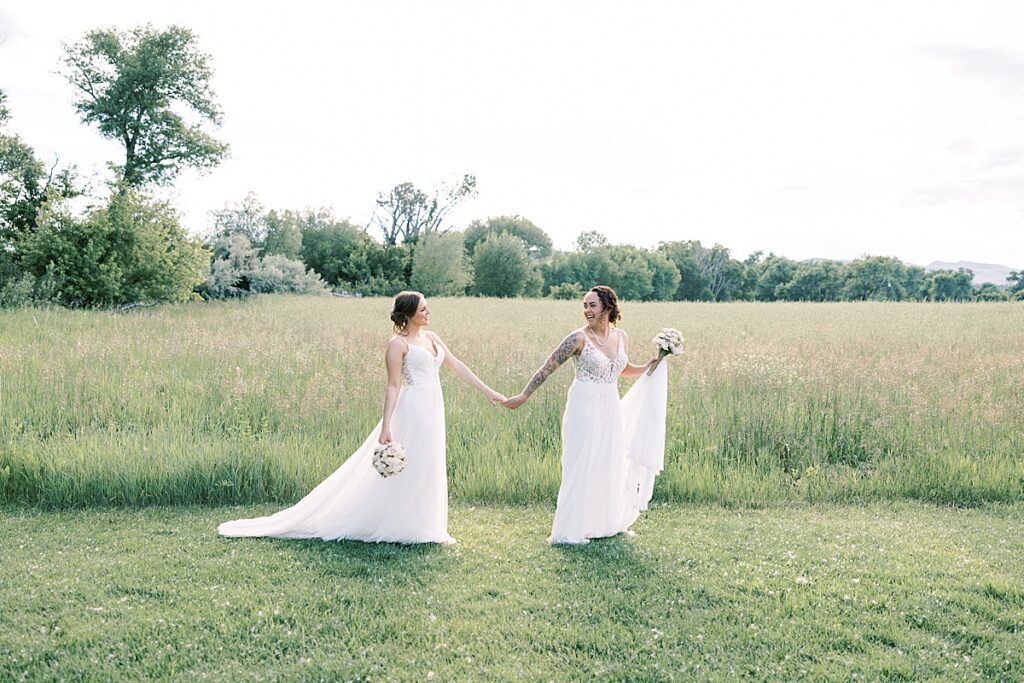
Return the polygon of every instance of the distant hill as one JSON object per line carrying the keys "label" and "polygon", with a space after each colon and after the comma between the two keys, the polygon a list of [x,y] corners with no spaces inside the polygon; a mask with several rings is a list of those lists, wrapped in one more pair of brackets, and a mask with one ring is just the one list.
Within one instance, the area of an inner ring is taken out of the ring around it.
{"label": "distant hill", "polygon": [[962,261],[954,263],[935,261],[924,267],[927,271],[942,270],[956,270],[960,268],[970,269],[975,274],[972,282],[973,286],[980,286],[985,283],[989,282],[999,286],[1006,286],[1008,277],[1013,268],[995,264],[984,264]]}
{"label": "distant hill", "polygon": [[[960,261],[955,263],[939,261],[935,261],[923,267],[926,271],[947,270],[955,271],[960,268],[970,269],[974,275],[972,282],[973,286],[978,287],[985,283],[991,283],[1003,288],[1008,287],[1007,277],[1014,268],[996,264],[983,264],[964,261]],[[835,262],[845,264],[850,261],[815,257],[807,259],[803,262],[819,263],[828,262]],[[905,262],[908,266],[917,264]]]}

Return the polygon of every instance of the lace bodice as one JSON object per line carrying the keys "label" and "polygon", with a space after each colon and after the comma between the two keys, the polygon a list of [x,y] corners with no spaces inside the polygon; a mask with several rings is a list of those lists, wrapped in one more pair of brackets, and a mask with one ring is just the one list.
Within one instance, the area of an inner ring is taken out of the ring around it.
{"label": "lace bodice", "polygon": [[402,369],[404,383],[409,386],[431,384],[437,383],[439,379],[439,369],[444,360],[444,351],[441,346],[437,346],[437,357],[433,356],[430,351],[423,347],[412,344],[408,344],[409,349],[404,358]]}
{"label": "lace bodice", "polygon": [[609,384],[617,383],[618,377],[627,364],[628,359],[622,348],[621,336],[619,336],[617,352],[615,357],[610,359],[596,347],[584,332],[585,342],[584,347],[578,356],[574,356],[575,370],[575,377],[578,382]]}

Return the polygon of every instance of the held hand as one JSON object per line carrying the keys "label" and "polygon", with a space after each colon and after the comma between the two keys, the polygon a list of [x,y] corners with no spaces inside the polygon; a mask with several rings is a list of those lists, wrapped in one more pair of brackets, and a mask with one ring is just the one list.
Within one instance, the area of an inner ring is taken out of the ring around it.
{"label": "held hand", "polygon": [[389,429],[382,428],[379,435],[378,439],[378,443],[382,445],[387,444],[392,442],[392,437]]}
{"label": "held hand", "polygon": [[645,374],[651,375],[664,357],[660,356],[650,359],[645,365]]}
{"label": "held hand", "polygon": [[494,407],[502,403],[506,400],[506,397],[502,394],[491,389],[489,389],[484,392],[488,399]]}
{"label": "held hand", "polygon": [[511,410],[515,410],[522,405],[528,400],[528,397],[520,394],[507,399],[501,403],[503,406]]}

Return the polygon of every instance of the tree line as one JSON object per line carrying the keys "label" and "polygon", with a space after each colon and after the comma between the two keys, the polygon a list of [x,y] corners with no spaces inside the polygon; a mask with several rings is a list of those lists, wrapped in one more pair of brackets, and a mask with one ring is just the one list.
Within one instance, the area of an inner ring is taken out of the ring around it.
{"label": "tree line", "polygon": [[213,214],[221,243],[232,240],[255,259],[276,256],[298,261],[322,276],[326,285],[334,290],[363,295],[387,295],[409,286],[432,296],[463,296],[580,298],[593,283],[608,283],[625,299],[639,301],[995,301],[1015,297],[1024,300],[1024,271],[1012,273],[1006,289],[987,284],[976,290],[970,269],[928,271],[886,256],[866,256],[848,263],[826,260],[801,261],[759,252],[739,261],[723,246],[706,247],[696,240],[663,242],[653,249],[611,244],[595,230],[580,234],[572,251],[553,251],[551,236],[524,216],[504,216],[472,221],[463,231],[434,226],[389,243],[386,237],[378,241],[366,228],[332,217],[328,211],[267,211],[252,194],[241,201]]}
{"label": "tree line", "polygon": [[370,223],[359,226],[324,209],[268,210],[253,194],[212,213],[204,237],[189,236],[171,205],[156,198],[151,189],[171,184],[184,169],[214,169],[230,150],[212,135],[222,116],[210,83],[212,68],[191,30],[175,26],[160,30],[147,25],[125,32],[114,29],[93,31],[64,49],[61,71],[75,90],[74,106],[81,120],[123,147],[123,160],[110,166],[111,177],[103,193],[80,212],[71,208],[91,193],[73,165],[45,164],[10,127],[11,114],[0,89],[0,307],[45,303],[76,307],[111,307],[134,303],[239,297],[261,292],[338,293],[385,296],[410,286],[432,296],[478,296],[578,298],[594,283],[608,284],[627,300],[732,301],[791,301],[916,300],[949,301],[1024,299],[1024,269],[1012,272],[1006,287],[972,287],[970,270],[928,272],[886,256],[866,256],[848,263],[825,260],[801,261],[759,252],[739,261],[723,245],[706,246],[695,240],[667,241],[652,249],[612,244],[597,231],[582,232],[571,251],[554,251],[549,234],[523,216],[502,216],[472,221],[462,230],[454,230],[449,217],[458,204],[476,195],[477,179],[471,174],[428,191],[406,182],[378,194]]}

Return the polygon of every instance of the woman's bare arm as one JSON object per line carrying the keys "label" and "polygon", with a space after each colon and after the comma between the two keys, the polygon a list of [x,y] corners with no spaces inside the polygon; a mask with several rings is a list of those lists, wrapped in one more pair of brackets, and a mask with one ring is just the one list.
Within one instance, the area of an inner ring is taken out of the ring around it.
{"label": "woman's bare arm", "polygon": [[387,375],[387,381],[381,429],[377,442],[384,444],[391,441],[390,422],[396,405],[402,382],[402,367],[405,355],[408,350],[406,342],[396,336],[389,343],[386,351],[385,360]]}
{"label": "woman's bare arm", "polygon": [[469,367],[452,353],[438,335],[432,332],[426,332],[436,345],[443,349],[445,354],[444,363],[461,381],[479,390],[492,402],[501,402],[505,400],[505,396],[489,387],[486,383],[479,379]]}
{"label": "woman's bare arm", "polygon": [[580,351],[584,343],[583,330],[575,330],[564,338],[558,346],[550,355],[545,363],[538,369],[520,394],[505,401],[502,405],[514,410],[524,403],[546,380],[549,376],[571,357]]}
{"label": "woman's bare arm", "polygon": [[[642,365],[636,365],[628,362],[620,374],[620,376],[628,378],[638,377],[645,372],[649,368],[651,364],[656,362],[658,358],[653,358]],[[628,358],[628,352],[629,340],[628,336],[624,330],[619,330],[623,337],[624,349]]]}

